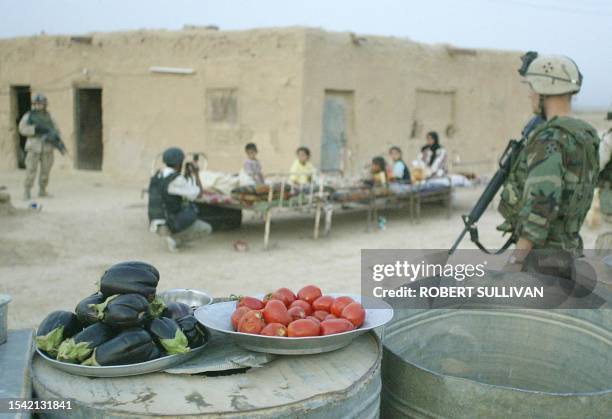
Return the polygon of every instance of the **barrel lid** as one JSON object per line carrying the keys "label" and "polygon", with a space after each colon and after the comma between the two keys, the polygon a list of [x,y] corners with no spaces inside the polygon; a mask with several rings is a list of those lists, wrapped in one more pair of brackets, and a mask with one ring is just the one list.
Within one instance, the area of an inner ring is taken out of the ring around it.
{"label": "barrel lid", "polygon": [[291,412],[299,412],[329,404],[348,398],[379,372],[382,353],[380,342],[372,332],[356,338],[351,345],[339,350],[322,354],[303,356],[281,356],[258,368],[252,368],[242,373],[209,376],[201,375],[154,373],[141,376],[97,380],[71,375],[51,367],[37,356],[33,359],[32,370],[33,384],[38,394],[49,394],[74,400],[93,415],[103,408],[105,415],[111,416],[115,414],[136,415],[140,417],[159,416],[218,415],[224,413],[245,414],[262,409],[274,416],[291,416]]}

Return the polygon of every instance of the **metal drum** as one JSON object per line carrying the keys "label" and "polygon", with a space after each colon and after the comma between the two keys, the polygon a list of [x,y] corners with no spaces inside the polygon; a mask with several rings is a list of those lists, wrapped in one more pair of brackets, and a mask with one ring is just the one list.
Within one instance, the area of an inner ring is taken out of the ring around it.
{"label": "metal drum", "polygon": [[[237,418],[284,418],[289,417],[312,418],[375,418],[379,417],[381,384],[380,371],[382,348],[380,341],[371,331],[355,339],[351,345],[339,350],[322,354],[299,356],[280,356],[259,368],[243,369],[206,375],[171,374],[161,372],[132,377],[92,379],[69,374],[51,367],[35,356],[32,366],[33,387],[37,397],[45,399],[68,398],[73,400],[69,418],[126,418],[173,417],[206,418],[212,417]],[[42,413],[43,418],[62,418],[67,416],[64,411]],[[206,350],[201,356],[206,357]]]}
{"label": "metal drum", "polygon": [[6,343],[7,338],[8,330],[8,305],[11,300],[11,296],[4,294],[0,294],[0,344]]}
{"label": "metal drum", "polygon": [[547,418],[609,417],[612,406],[612,310],[453,310],[396,310],[394,319],[387,327],[384,340],[382,418],[486,418],[536,417]]}

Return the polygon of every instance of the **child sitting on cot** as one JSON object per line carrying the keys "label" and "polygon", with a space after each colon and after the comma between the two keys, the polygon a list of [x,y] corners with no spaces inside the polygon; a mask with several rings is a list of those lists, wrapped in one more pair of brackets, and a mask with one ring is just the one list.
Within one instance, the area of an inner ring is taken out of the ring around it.
{"label": "child sitting on cot", "polygon": [[386,162],[384,158],[380,156],[372,158],[371,167],[371,178],[365,183],[372,186],[383,186],[387,184]]}
{"label": "child sitting on cot", "polygon": [[297,149],[296,153],[297,157],[291,166],[290,171],[290,182],[295,185],[303,185],[311,182],[316,170],[312,163],[310,161],[310,150],[306,147],[302,146]]}
{"label": "child sitting on cot", "polygon": [[402,158],[402,152],[400,148],[396,146],[394,146],[389,149],[389,155],[392,161],[393,161],[391,173],[391,178],[393,182],[409,184],[411,183],[411,175],[410,171],[408,167],[405,163]]}
{"label": "child sitting on cot", "polygon": [[243,169],[246,175],[250,177],[257,185],[264,184],[264,179],[262,171],[262,167],[257,157],[258,152],[256,144],[252,143],[248,143],[245,147],[245,150],[247,157],[243,165]]}

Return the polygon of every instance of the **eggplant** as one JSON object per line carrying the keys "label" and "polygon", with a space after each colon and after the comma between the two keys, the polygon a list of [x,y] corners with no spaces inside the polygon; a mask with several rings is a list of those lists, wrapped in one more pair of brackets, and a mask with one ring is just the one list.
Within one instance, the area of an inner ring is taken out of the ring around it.
{"label": "eggplant", "polygon": [[152,302],[151,300],[149,311],[151,318],[157,318],[163,315],[167,307],[164,301],[161,297],[157,296],[156,295]]}
{"label": "eggplant", "polygon": [[147,271],[151,273],[159,280],[160,274],[158,270],[152,265],[145,262],[137,261],[128,261],[119,263],[112,265],[110,269],[117,267],[121,267],[125,266],[132,267]]}
{"label": "eggplant", "polygon": [[161,317],[152,320],[148,327],[150,333],[156,342],[160,344],[168,355],[187,353],[190,350],[188,340],[175,320],[165,317]]}
{"label": "eggplant", "polygon": [[122,332],[112,339],[102,344],[95,348],[91,356],[81,363],[82,365],[95,366],[103,366],[122,365],[139,363],[148,361],[159,357],[160,352],[150,334],[145,330],[141,328],[131,328]]}
{"label": "eggplant", "polygon": [[57,360],[72,363],[80,363],[90,356],[94,349],[115,337],[117,333],[113,328],[103,323],[94,323],[75,335],[71,338],[67,339],[60,344],[58,351]]}
{"label": "eggplant", "polygon": [[185,316],[192,314],[192,308],[186,304],[179,302],[171,302],[166,305],[166,308],[162,314],[163,317],[171,318],[175,321]]}
{"label": "eggplant", "polygon": [[202,346],[206,342],[207,338],[206,334],[206,330],[196,319],[193,315],[190,314],[177,320],[179,326],[187,338],[189,346],[192,349]]}
{"label": "eggplant", "polygon": [[57,354],[57,349],[64,340],[73,336],[77,333],[82,330],[82,326],[78,320],[76,314],[66,311],[54,311],[45,318],[38,327],[36,335],[36,344],[39,349],[46,352],[50,355],[55,357]]}
{"label": "eggplant", "polygon": [[140,294],[148,300],[152,301],[156,293],[156,289],[159,279],[153,272],[136,267],[127,265],[120,265],[118,266],[113,266],[104,273],[100,281],[100,292],[107,298],[113,295],[120,294]]}
{"label": "eggplant", "polygon": [[150,360],[155,359],[161,358],[167,355],[165,351],[160,345],[156,344],[155,343],[155,348],[152,352]]}
{"label": "eggplant", "polygon": [[116,328],[125,328],[144,325],[145,322],[149,320],[150,316],[149,312],[150,306],[146,298],[139,294],[125,294],[123,295],[115,295],[108,298],[102,303],[97,305],[98,317],[103,323]]}
{"label": "eggplant", "polygon": [[80,302],[78,304],[75,309],[76,315],[80,322],[86,325],[90,325],[98,321],[98,313],[95,306],[102,303],[106,300],[103,294],[98,292],[87,297]]}

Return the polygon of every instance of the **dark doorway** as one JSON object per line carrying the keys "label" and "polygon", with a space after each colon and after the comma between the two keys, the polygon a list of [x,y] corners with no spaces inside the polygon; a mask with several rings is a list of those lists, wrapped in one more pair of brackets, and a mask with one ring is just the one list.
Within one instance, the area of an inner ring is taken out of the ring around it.
{"label": "dark doorway", "polygon": [[15,139],[17,160],[17,164],[20,169],[25,169],[25,145],[27,138],[19,133],[18,125],[23,115],[31,109],[31,93],[30,86],[24,85],[19,85],[17,86],[11,86],[11,97],[15,126]]}
{"label": "dark doorway", "polygon": [[96,88],[79,88],[75,90],[76,146],[76,169],[101,170],[102,168],[103,151],[102,132],[103,128],[102,123],[102,89]]}

